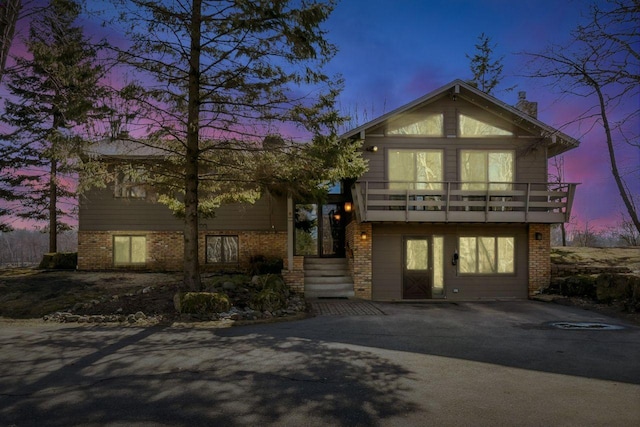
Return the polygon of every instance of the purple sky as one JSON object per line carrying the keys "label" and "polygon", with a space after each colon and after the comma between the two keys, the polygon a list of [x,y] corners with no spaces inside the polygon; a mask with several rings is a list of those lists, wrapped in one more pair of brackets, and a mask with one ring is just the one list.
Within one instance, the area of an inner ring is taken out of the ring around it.
{"label": "purple sky", "polygon": [[[465,54],[473,54],[479,35],[484,32],[496,44],[495,57],[503,57],[504,81],[493,95],[512,106],[516,103],[518,91],[526,91],[528,100],[538,102],[539,119],[582,141],[581,146],[565,155],[565,182],[580,182],[573,212],[581,224],[588,220],[591,226],[602,227],[615,224],[624,208],[612,178],[602,129],[597,125],[587,134],[588,124],[564,127],[584,110],[584,99],[562,99],[541,81],[524,78],[527,59],[520,52],[538,52],[551,43],[564,44],[570,38],[570,32],[587,12],[587,0],[344,0],[338,4],[326,27],[329,40],[338,46],[339,52],[328,68],[329,74],[341,74],[345,80],[345,89],[340,98],[340,110],[350,114],[359,110],[360,122],[373,119],[421,96],[457,78],[466,80],[472,77]],[[620,143],[618,152],[621,170],[626,173],[625,179],[634,194],[640,194],[640,150]],[[84,20],[86,32],[92,31],[92,27],[103,35],[105,30]],[[636,135],[640,130],[640,123],[630,124]],[[0,87],[0,98],[6,95],[4,88]],[[515,90],[507,92],[502,89],[515,86]]]}

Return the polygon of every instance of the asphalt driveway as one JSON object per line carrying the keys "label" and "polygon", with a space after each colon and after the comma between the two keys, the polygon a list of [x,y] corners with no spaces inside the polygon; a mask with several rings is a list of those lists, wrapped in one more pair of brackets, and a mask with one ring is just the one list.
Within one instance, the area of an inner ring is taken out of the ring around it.
{"label": "asphalt driveway", "polygon": [[[0,324],[0,426],[139,425],[217,426],[274,425],[306,426],[509,425],[638,425],[640,414],[640,328],[584,310],[530,301],[500,302],[404,304],[367,304],[363,306],[328,306],[315,317],[301,321],[221,329],[174,327],[133,328],[88,326]],[[569,330],[553,327],[554,322],[584,322],[588,329]],[[603,323],[624,328],[612,330],[596,327]]]}

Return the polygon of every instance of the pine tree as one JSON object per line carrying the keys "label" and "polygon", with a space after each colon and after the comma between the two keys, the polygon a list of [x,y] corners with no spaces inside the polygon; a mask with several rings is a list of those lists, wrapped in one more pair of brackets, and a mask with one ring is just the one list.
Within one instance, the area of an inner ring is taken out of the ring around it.
{"label": "pine tree", "polygon": [[69,217],[70,209],[64,205],[71,202],[74,192],[74,174],[84,142],[77,129],[89,120],[91,114],[97,110],[96,104],[101,95],[101,89],[98,83],[103,74],[103,67],[97,64],[97,50],[84,35],[82,28],[73,24],[80,14],[80,5],[73,0],[51,0],[48,5],[33,16],[26,45],[29,54],[16,59],[16,65],[7,71],[7,86],[11,95],[5,102],[5,110],[0,119],[11,128],[10,132],[0,136],[5,142],[0,148],[2,157],[6,164],[3,173],[12,178],[12,197],[18,199],[20,207],[14,214],[25,219],[46,222],[50,238],[49,252],[57,252],[57,231],[70,228],[64,217]]}
{"label": "pine tree", "polygon": [[[321,25],[333,9],[334,2],[278,0],[241,1],[237,0],[193,0],[182,2],[149,2],[144,0],[116,1],[123,20],[127,22],[132,45],[119,51],[121,61],[146,76],[134,98],[140,101],[140,110],[152,131],[144,143],[164,153],[166,169],[157,166],[152,175],[155,189],[163,193],[159,199],[184,216],[184,286],[197,291],[200,287],[198,256],[198,217],[211,212],[222,203],[233,201],[253,202],[265,191],[289,191],[304,182],[335,178],[340,174],[357,173],[364,165],[358,160],[353,146],[343,147],[336,136],[336,126],[341,119],[334,106],[342,82],[324,74],[322,68],[335,52],[335,47],[326,41]],[[306,132],[315,143],[301,146],[278,131],[283,124]]]}
{"label": "pine tree", "polygon": [[475,45],[476,53],[472,56],[468,54],[464,55],[470,60],[470,67],[473,77],[468,83],[490,95],[494,89],[499,85],[503,78],[503,67],[502,63],[503,57],[493,60],[492,56],[494,48],[498,45],[491,45],[491,38],[483,33],[478,38],[479,43]]}

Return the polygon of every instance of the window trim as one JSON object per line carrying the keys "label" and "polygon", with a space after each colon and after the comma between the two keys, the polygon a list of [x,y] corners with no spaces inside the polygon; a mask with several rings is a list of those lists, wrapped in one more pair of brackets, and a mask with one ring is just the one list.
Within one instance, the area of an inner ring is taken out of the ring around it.
{"label": "window trim", "polygon": [[[441,138],[445,137],[446,119],[446,115],[444,111],[423,111],[418,113],[406,113],[401,117],[388,121],[384,127],[384,135],[390,137],[397,138],[395,137],[408,138]],[[413,116],[424,116],[425,118],[428,116],[438,116],[440,121],[441,127],[439,134],[424,134],[402,133],[394,133],[394,130],[413,125],[422,121],[423,120],[413,121],[408,119]],[[405,121],[409,122],[396,128],[390,128],[395,123],[401,123]]]}
{"label": "window trim", "polygon": [[[148,239],[146,235],[130,234],[117,234],[112,236],[112,261],[114,267],[139,266],[145,266],[147,263],[147,257],[148,253],[147,249]],[[128,238],[129,242],[129,262],[116,262],[116,238]],[[131,262],[132,250],[132,238],[143,238],[145,245],[144,262]]]}
{"label": "window trim", "polygon": [[[473,235],[465,235],[467,234],[457,236],[457,251],[461,259],[463,255],[460,249],[460,239],[465,238],[476,238],[475,252],[476,252],[475,272],[461,272],[461,262],[458,260],[456,270],[459,275],[467,277],[485,277],[489,276],[506,277],[512,277],[517,276],[517,236],[513,235],[481,235],[477,234]],[[494,238],[495,260],[495,272],[479,272],[478,241],[481,238]],[[502,238],[508,238],[513,239],[513,270],[509,272],[498,272],[499,258],[499,250],[498,240]]]}
{"label": "window trim", "polygon": [[[456,115],[456,134],[458,138],[465,139],[474,139],[472,138],[484,139],[484,140],[492,138],[504,139],[517,137],[513,131],[505,129],[502,127],[491,122],[491,120],[485,120],[476,116],[459,111]],[[461,116],[463,116],[476,121],[495,128],[506,133],[490,134],[463,135],[462,130],[462,121]]]}
{"label": "window trim", "polygon": [[[233,234],[209,234],[205,236],[205,264],[210,265],[235,265],[239,264],[240,260],[240,242],[239,235]],[[227,261],[224,252],[225,245],[223,243],[221,246],[221,255],[223,260],[219,262],[215,261],[210,261],[208,249],[209,247],[209,238],[220,238],[224,240],[226,238],[235,238],[236,242],[236,253],[235,255],[236,261]]]}

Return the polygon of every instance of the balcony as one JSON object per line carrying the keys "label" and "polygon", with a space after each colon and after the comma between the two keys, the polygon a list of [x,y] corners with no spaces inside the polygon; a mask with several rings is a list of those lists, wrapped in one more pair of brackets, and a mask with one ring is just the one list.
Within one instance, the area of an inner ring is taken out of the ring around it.
{"label": "balcony", "polygon": [[372,181],[358,181],[352,188],[352,194],[359,221],[366,222],[415,222],[448,223],[560,223],[569,221],[576,187],[576,183],[497,183],[443,182],[435,183]]}

